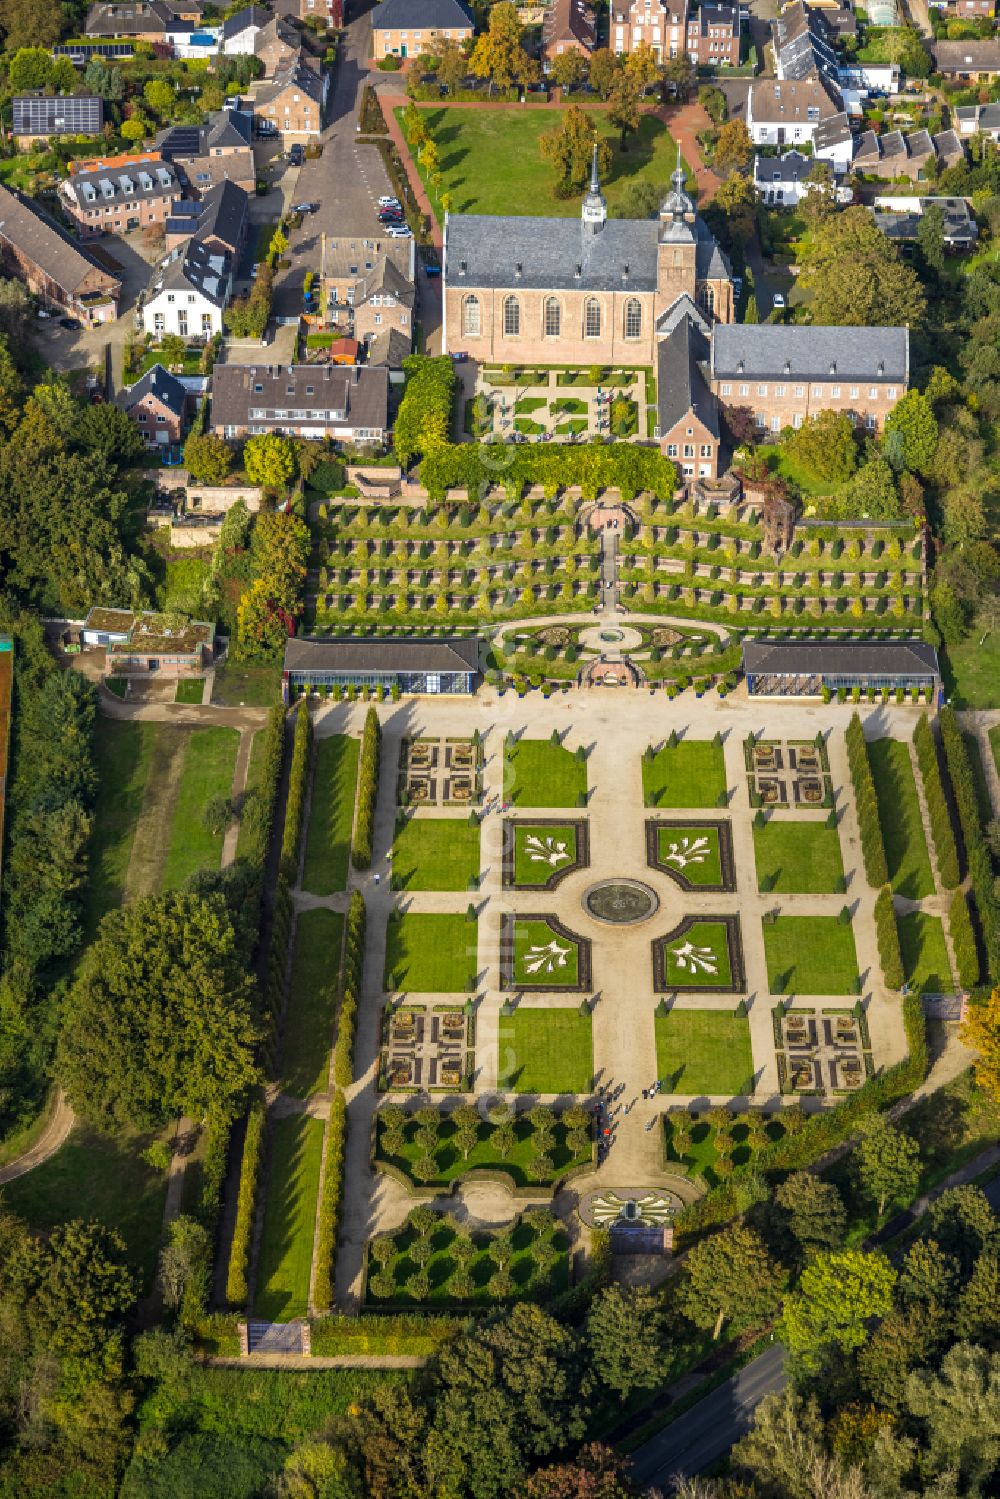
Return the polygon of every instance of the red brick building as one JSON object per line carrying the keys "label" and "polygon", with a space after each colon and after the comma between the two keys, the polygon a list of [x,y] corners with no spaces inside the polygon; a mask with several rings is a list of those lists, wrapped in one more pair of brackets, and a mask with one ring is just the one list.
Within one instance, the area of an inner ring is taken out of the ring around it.
{"label": "red brick building", "polygon": [[117,318],[122,282],[75,242],[67,232],[34,203],[0,184],[0,265],[4,274],[18,277],[45,306],[63,311],[88,324],[98,324]]}
{"label": "red brick building", "polygon": [[157,364],[145,373],[137,383],[122,392],[117,402],[136,423],[148,447],[152,449],[181,442],[193,402],[182,383],[161,365]]}

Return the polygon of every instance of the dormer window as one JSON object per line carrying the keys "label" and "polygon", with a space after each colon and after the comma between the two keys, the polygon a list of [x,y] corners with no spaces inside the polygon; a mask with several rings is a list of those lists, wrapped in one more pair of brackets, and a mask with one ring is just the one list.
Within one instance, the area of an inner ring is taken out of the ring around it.
{"label": "dormer window", "polygon": [[582,265],[578,263],[575,268],[574,276],[576,280],[582,278]]}
{"label": "dormer window", "polygon": [[786,360],[784,366],[784,374],[789,375],[791,372],[791,366],[790,361]]}
{"label": "dormer window", "polygon": [[736,369],[737,374],[741,375],[745,373],[745,361],[741,359],[738,361]]}
{"label": "dormer window", "polygon": [[884,362],[879,362],[877,369],[877,373],[879,377],[884,376],[885,370]]}
{"label": "dormer window", "polygon": [[833,377],[836,373],[837,367],[835,361],[832,361],[829,367],[829,374]]}
{"label": "dormer window", "polygon": [[460,274],[465,275],[467,272],[467,262],[464,258],[460,262]]}

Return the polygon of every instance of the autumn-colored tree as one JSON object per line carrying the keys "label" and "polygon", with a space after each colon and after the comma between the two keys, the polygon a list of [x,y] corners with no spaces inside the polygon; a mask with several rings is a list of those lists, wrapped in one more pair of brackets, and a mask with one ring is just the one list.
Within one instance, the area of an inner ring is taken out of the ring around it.
{"label": "autumn-colored tree", "polygon": [[803,1271],[797,1290],[786,1298],[782,1320],[782,1336],[790,1350],[800,1358],[806,1367],[818,1367],[824,1355],[833,1347],[848,1352],[861,1346],[868,1336],[868,1323],[872,1317],[884,1317],[891,1307],[896,1273],[884,1254],[851,1249],[819,1254]]}
{"label": "autumn-colored tree", "polygon": [[572,105],[561,113],[561,122],[556,129],[539,137],[539,149],[542,157],[556,168],[559,184],[576,192],[584,187],[590,174],[594,144],[598,146],[598,171],[606,171],[610,165],[612,153],[607,141],[599,137],[592,116],[577,105]]}
{"label": "autumn-colored tree", "polygon": [[867,208],[858,206],[833,216],[818,228],[801,249],[799,285],[810,296],[809,315],[816,325],[855,326],[917,326],[924,320],[926,301],[916,270],[901,261],[895,247],[881,231]]}
{"label": "autumn-colored tree", "polygon": [[553,59],[549,74],[551,81],[560,88],[572,90],[582,82],[587,72],[587,64],[582,54],[575,47],[559,54]]}
{"label": "autumn-colored tree", "polygon": [[991,1099],[1000,1103],[1000,987],[996,987],[984,1003],[971,1005],[967,1008],[966,1017],[961,1033],[962,1041],[977,1052],[974,1068],[977,1083]]}
{"label": "autumn-colored tree", "polygon": [[522,28],[515,5],[509,0],[499,0],[490,8],[488,30],[477,38],[469,63],[469,70],[474,76],[489,79],[489,94],[495,85],[503,91],[516,85],[523,86],[535,81],[540,76],[540,65],[525,50],[522,44]]}
{"label": "autumn-colored tree", "polygon": [[753,143],[746,123],[741,119],[734,119],[726,122],[719,129],[713,156],[713,164],[717,172],[725,177],[734,172],[745,172],[753,160]]}
{"label": "autumn-colored tree", "polygon": [[603,98],[607,100],[614,82],[620,71],[621,65],[619,58],[607,48],[600,48],[592,52],[589,69],[589,80],[591,87]]}
{"label": "autumn-colored tree", "polygon": [[608,100],[608,120],[620,133],[620,149],[625,152],[627,135],[637,129],[640,121],[640,109],[642,90],[636,79],[624,70],[614,82]]}

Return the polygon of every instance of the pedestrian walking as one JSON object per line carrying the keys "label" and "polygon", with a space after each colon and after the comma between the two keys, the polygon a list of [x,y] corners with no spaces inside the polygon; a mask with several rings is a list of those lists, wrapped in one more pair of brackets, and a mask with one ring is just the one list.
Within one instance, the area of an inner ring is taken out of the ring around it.
{"label": "pedestrian walking", "polygon": [[648,1088],[643,1088],[642,1093],[643,1100],[645,1101],[649,1099],[649,1092]]}
{"label": "pedestrian walking", "polygon": [[656,1123],[656,1115],[647,1122],[645,1128],[645,1132],[649,1132],[653,1128]]}

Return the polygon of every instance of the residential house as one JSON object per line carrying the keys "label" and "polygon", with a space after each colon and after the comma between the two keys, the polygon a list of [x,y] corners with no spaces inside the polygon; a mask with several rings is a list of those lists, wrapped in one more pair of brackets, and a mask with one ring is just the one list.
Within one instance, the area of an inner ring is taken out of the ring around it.
{"label": "residential house", "polygon": [[985,105],[959,106],[953,110],[958,131],[961,136],[970,136],[980,133],[988,135],[996,142],[1000,140],[1000,102]]}
{"label": "residential house", "polygon": [[1000,39],[985,40],[947,40],[934,43],[931,49],[935,71],[951,81],[958,81],[967,83],[988,82],[1000,75]]}
{"label": "residential house", "polygon": [[955,131],[946,130],[932,136],[925,128],[906,135],[896,129],[880,136],[870,129],[857,138],[852,169],[865,175],[889,179],[906,178],[912,181],[926,180],[930,169],[932,174],[963,161],[965,157],[964,149]]}
{"label": "residential house", "polygon": [[329,29],[341,29],[344,24],[344,0],[274,0],[273,8],[277,15],[306,22],[313,18],[322,18]]}
{"label": "residential house", "polygon": [[740,60],[740,5],[712,4],[705,3],[688,14],[686,33],[686,46],[689,57],[696,66],[713,68],[722,67],[738,67]]}
{"label": "residential house", "polygon": [[[114,0],[100,0],[88,12],[83,36],[99,43],[132,39],[168,46],[175,56],[186,58],[209,57],[219,50],[221,32],[219,28],[200,24],[201,4],[181,5],[172,0],[128,0],[124,3]],[[68,54],[76,58],[75,50],[70,50]],[[58,49],[62,55],[66,55],[66,49]],[[81,60],[86,60],[86,53],[81,53]]]}
{"label": "residential house", "polygon": [[303,62],[319,71],[319,61],[303,50],[302,39],[298,30],[282,17],[270,16],[267,23],[258,33],[255,40],[254,52],[262,64],[265,78],[271,78],[297,62]]}
{"label": "residential house", "polygon": [[978,228],[975,217],[965,197],[928,196],[915,199],[910,196],[879,195],[875,197],[872,210],[878,227],[892,240],[902,243],[912,242],[918,238],[921,219],[930,209],[940,209],[943,216],[943,235],[946,249],[956,253],[971,252],[978,243]]}
{"label": "residential house", "polygon": [[650,45],[657,59],[664,60],[681,55],[686,50],[688,13],[687,0],[612,0],[609,25],[609,46],[617,55],[627,54],[644,42]]}
{"label": "residential house", "polygon": [[149,369],[136,383],[121,392],[116,402],[136,423],[148,447],[152,449],[162,446],[179,444],[184,434],[185,424],[194,402],[183,384],[159,363]]}
{"label": "residential house", "polygon": [[269,83],[258,89],[254,98],[254,119],[258,134],[265,136],[280,136],[283,142],[301,142],[317,138],[322,131],[324,109],[329,89],[329,74],[320,75],[301,60],[283,67]]}
{"label": "residential house", "polygon": [[789,81],[820,77],[825,77],[836,84],[840,64],[834,46],[830,29],[823,14],[801,0],[794,0],[780,13],[774,24],[774,47],[776,76],[781,80]]}
{"label": "residential house", "polygon": [[842,111],[820,122],[813,135],[813,156],[818,160],[828,161],[836,175],[842,175],[850,169],[854,151],[854,137],[847,114]]}
{"label": "residential house", "polygon": [[392,371],[401,371],[403,360],[412,353],[412,342],[410,336],[401,329],[393,327],[377,330],[367,346],[367,362],[370,367],[383,366]]}
{"label": "residential house", "polygon": [[865,97],[872,95],[897,95],[901,89],[901,70],[897,63],[879,63],[852,61],[849,65],[839,67],[837,79],[842,93],[850,93]]}
{"label": "residential house", "polygon": [[[776,157],[757,154],[754,163],[754,185],[762,202],[779,207],[794,207],[811,191],[815,190],[818,185],[808,179],[817,163],[815,158],[794,149]],[[839,202],[849,203],[853,196],[849,188],[843,187],[835,190]]]}
{"label": "residential house", "polygon": [[122,287],[121,280],[100,264],[39,206],[19,193],[0,184],[0,266],[5,274],[21,280],[44,305],[73,316],[88,324],[100,324],[117,318]]}
{"label": "residential house", "polygon": [[818,327],[805,325],[719,324],[712,328],[709,381],[713,392],[724,406],[750,408],[759,431],[776,435],[788,427],[797,428],[813,416],[824,410],[846,411],[858,426],[873,432],[880,431],[888,414],[906,393],[909,380],[909,333],[907,328]]}
{"label": "residential house", "polygon": [[12,101],[12,133],[20,147],[26,147],[38,142],[45,142],[56,136],[97,136],[103,130],[103,100],[98,96],[90,94],[46,96],[39,92],[25,94],[15,95]]}
{"label": "residential house", "polygon": [[371,12],[372,55],[377,58],[393,55],[403,58],[433,51],[434,44],[444,40],[452,40],[460,44],[474,35],[474,22],[471,14],[461,0],[382,0]]}
{"label": "residential house", "polygon": [[376,279],[383,274],[382,265],[390,265],[402,284],[412,288],[415,278],[415,244],[412,238],[400,239],[373,239],[325,240],[322,249],[321,273],[325,297],[326,321],[330,326],[353,330],[355,304],[364,301],[366,287],[374,284]]}
{"label": "residential house", "polygon": [[388,371],[383,368],[324,365],[254,366],[225,364],[214,369],[210,423],[213,431],[227,439],[272,432],[309,438],[330,438],[350,444],[383,442],[388,428]]}
{"label": "residential house", "polygon": [[746,124],[755,145],[811,144],[819,126],[842,112],[829,80],[812,77],[803,80],[783,81],[771,79],[757,79],[752,83],[747,100]]}
{"label": "residential house", "polygon": [[959,18],[965,20],[973,20],[994,19],[996,12],[996,0],[954,0],[953,13]]}
{"label": "residential house", "polygon": [[255,54],[257,39],[261,31],[271,23],[273,16],[270,10],[251,4],[228,17],[222,25],[221,50],[227,56]]}
{"label": "residential house", "polygon": [[189,339],[209,340],[223,330],[223,311],[230,296],[233,270],[231,257],[193,238],[184,249],[177,252],[160,268],[142,306],[142,318],[145,331],[157,337],[170,332]]}
{"label": "residential house", "polygon": [[89,239],[108,233],[125,233],[162,227],[185,193],[175,168],[156,153],[141,153],[113,158],[89,170],[77,170],[59,185],[59,194],[64,210],[74,222],[82,238]]}
{"label": "residential house", "polygon": [[541,55],[546,64],[565,52],[576,51],[588,58],[596,43],[596,20],[593,12],[584,0],[552,0],[551,4],[546,8],[542,28]]}
{"label": "residential house", "polygon": [[685,478],[717,479],[720,469],[721,432],[718,405],[707,383],[704,372],[709,364],[711,329],[701,312],[689,298],[683,296],[670,312],[657,347],[657,423],[661,451],[676,462]]}
{"label": "residential house", "polygon": [[155,143],[165,160],[176,163],[191,191],[203,196],[213,186],[223,181],[230,181],[251,195],[256,189],[256,175],[252,144],[253,134],[253,116],[250,107],[236,100],[221,110],[212,112],[205,123],[197,126],[172,126],[159,133]]}
{"label": "residential house", "polygon": [[173,251],[190,239],[196,238],[212,250],[228,254],[236,266],[247,241],[249,226],[249,197],[243,189],[230,182],[222,182],[212,187],[201,200],[185,199],[178,203],[166,224],[166,250]]}
{"label": "residential house", "polygon": [[383,257],[375,269],[360,284],[356,292],[353,309],[353,333],[356,338],[370,344],[382,333],[394,328],[407,339],[406,354],[409,354],[412,340],[415,291],[413,283],[407,279],[388,258]]}

